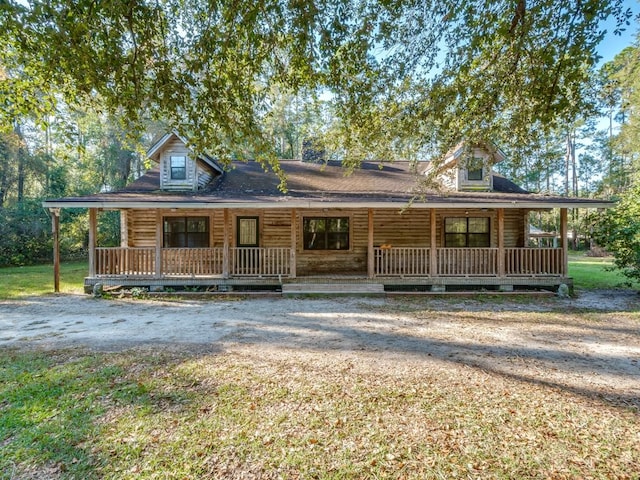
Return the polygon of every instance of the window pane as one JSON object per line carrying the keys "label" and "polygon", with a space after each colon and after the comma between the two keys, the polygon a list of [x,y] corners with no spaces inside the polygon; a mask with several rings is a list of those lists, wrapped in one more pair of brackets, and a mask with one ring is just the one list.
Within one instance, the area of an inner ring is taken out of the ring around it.
{"label": "window pane", "polygon": [[311,250],[322,250],[326,249],[333,250],[349,250],[349,217],[312,217],[303,219],[303,243],[304,249]]}
{"label": "window pane", "polygon": [[171,233],[165,235],[164,244],[164,248],[178,248],[185,247],[185,242],[186,240],[185,233]]}
{"label": "window pane", "polygon": [[467,236],[464,233],[460,234],[445,234],[445,246],[451,248],[458,248],[467,247],[466,242]]}
{"label": "window pane", "polygon": [[171,179],[186,179],[186,156],[171,156],[170,161]]}
{"label": "window pane", "polygon": [[209,247],[209,225],[207,217],[166,217],[164,220],[164,237],[163,244],[164,248],[179,248],[190,247],[205,248]]}
{"label": "window pane", "polygon": [[471,233],[489,233],[489,218],[469,218],[468,220],[469,226],[468,231]]}
{"label": "window pane", "polygon": [[469,234],[468,239],[468,247],[490,247],[490,242],[489,233],[484,234]]}
{"label": "window pane", "polygon": [[451,217],[449,218],[445,218],[445,233],[463,233],[467,231],[467,223],[466,218],[459,218]]}
{"label": "window pane", "polygon": [[208,233],[189,233],[187,240],[187,247],[192,248],[207,248],[209,245],[208,237]]}
{"label": "window pane", "polygon": [[326,249],[326,237],[324,232],[304,232],[304,248],[309,250],[322,249]]}
{"label": "window pane", "polygon": [[329,233],[327,239],[327,249],[340,250],[346,250],[349,248],[348,241],[348,233]]}
{"label": "window pane", "polygon": [[258,242],[258,219],[254,218],[238,218],[238,246],[257,246]]}
{"label": "window pane", "polygon": [[324,232],[326,224],[324,219],[312,218],[308,218],[310,219],[305,218],[303,222],[303,232]]}
{"label": "window pane", "polygon": [[171,156],[170,158],[171,166],[172,168],[181,167],[186,167],[186,157],[184,156]]}
{"label": "window pane", "polygon": [[348,232],[348,218],[342,217],[340,218],[327,218],[328,227],[327,225],[327,231],[332,232]]}
{"label": "window pane", "polygon": [[205,232],[209,229],[207,228],[208,220],[206,217],[192,217],[188,218],[187,225],[187,232]]}
{"label": "window pane", "polygon": [[480,169],[468,169],[468,174],[467,176],[468,180],[474,181],[478,181],[483,180],[483,172],[482,168],[478,168]]}
{"label": "window pane", "polygon": [[181,217],[176,218],[171,218],[165,219],[164,226],[164,232],[185,232],[185,219]]}

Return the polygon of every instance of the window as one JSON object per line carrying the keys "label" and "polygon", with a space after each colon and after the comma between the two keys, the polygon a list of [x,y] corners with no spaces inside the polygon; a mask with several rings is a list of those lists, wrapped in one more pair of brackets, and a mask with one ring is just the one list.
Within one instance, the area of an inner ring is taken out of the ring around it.
{"label": "window", "polygon": [[164,235],[163,244],[164,248],[209,248],[209,217],[164,217]]}
{"label": "window", "polygon": [[259,224],[259,217],[237,217],[237,243],[238,247],[255,247],[259,246],[258,228]]}
{"label": "window", "polygon": [[472,181],[483,181],[483,158],[474,157],[467,163],[467,180]]}
{"label": "window", "polygon": [[451,217],[445,219],[445,247],[490,247],[490,221],[488,217]]}
{"label": "window", "polygon": [[349,217],[307,217],[303,219],[303,241],[305,250],[349,250]]}
{"label": "window", "polygon": [[170,178],[173,180],[182,180],[186,179],[186,156],[170,156]]}

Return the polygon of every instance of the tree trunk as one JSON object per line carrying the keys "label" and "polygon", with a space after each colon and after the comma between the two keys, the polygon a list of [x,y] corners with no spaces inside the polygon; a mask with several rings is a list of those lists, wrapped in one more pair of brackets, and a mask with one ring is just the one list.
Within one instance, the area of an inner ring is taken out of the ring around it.
{"label": "tree trunk", "polygon": [[26,157],[27,153],[19,122],[15,122],[14,127],[14,131],[18,138],[19,144],[17,154],[17,165],[18,169],[17,176],[17,202],[22,202],[24,198],[24,194],[25,178],[26,174],[25,169]]}

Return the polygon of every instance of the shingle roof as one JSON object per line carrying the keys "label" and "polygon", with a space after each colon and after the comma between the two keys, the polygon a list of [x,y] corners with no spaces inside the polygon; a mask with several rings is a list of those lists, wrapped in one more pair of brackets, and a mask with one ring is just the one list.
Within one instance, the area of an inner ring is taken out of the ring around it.
{"label": "shingle roof", "polygon": [[[451,205],[476,203],[508,205],[526,202],[542,206],[546,204],[573,203],[589,207],[590,200],[533,195],[502,176],[494,174],[494,192],[421,192],[416,188],[424,166],[401,161],[390,163],[366,163],[349,174],[338,161],[319,164],[288,160],[284,160],[279,163],[287,178],[287,191],[284,193],[278,189],[279,179],[272,171],[266,172],[258,162],[237,162],[204,190],[193,192],[172,192],[159,190],[159,169],[155,167],[123,190],[82,197],[59,199],[58,204],[101,202],[107,204],[130,202],[162,203],[215,205],[234,204],[292,203],[298,201],[318,202],[349,203],[406,203],[413,199],[421,203],[435,203]],[[590,201],[594,203],[607,203],[600,201]],[[49,205],[58,203],[50,200]]]}

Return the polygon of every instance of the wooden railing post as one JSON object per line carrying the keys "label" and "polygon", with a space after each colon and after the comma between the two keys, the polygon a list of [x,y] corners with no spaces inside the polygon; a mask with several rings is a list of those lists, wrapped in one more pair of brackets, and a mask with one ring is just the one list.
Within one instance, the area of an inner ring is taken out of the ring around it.
{"label": "wooden railing post", "polygon": [[53,258],[54,280],[54,292],[59,292],[60,288],[60,261],[59,238],[59,228],[60,208],[51,208],[49,210],[52,215],[52,226],[53,248]]}
{"label": "wooden railing post", "polygon": [[374,262],[374,218],[373,209],[369,208],[368,211],[368,234],[367,263],[368,277],[373,279],[375,275]]}
{"label": "wooden railing post", "polygon": [[228,279],[230,268],[230,242],[229,219],[229,212],[226,207],[223,211],[223,233],[224,237],[223,244],[223,277]]}
{"label": "wooden railing post", "polygon": [[437,234],[436,213],[436,209],[432,208],[430,210],[430,249],[429,256],[430,260],[429,265],[429,275],[433,277],[438,276],[438,269],[437,246]]}
{"label": "wooden railing post", "polygon": [[297,213],[296,209],[292,209],[291,214],[291,235],[290,258],[290,278],[296,278],[297,273],[296,270],[296,265],[297,261],[296,257],[297,249]]}
{"label": "wooden railing post", "polygon": [[89,274],[90,277],[94,277],[96,272],[96,261],[95,257],[96,253],[97,221],[97,212],[96,208],[89,208],[89,217],[88,252]]}
{"label": "wooden railing post", "polygon": [[497,210],[498,226],[498,247],[497,272],[499,277],[505,277],[505,259],[504,236],[504,208],[500,208]]}
{"label": "wooden railing post", "polygon": [[155,254],[155,276],[160,279],[162,275],[162,258],[163,236],[163,221],[161,212],[158,209],[156,212],[156,231]]}
{"label": "wooden railing post", "polygon": [[561,230],[562,252],[562,275],[567,277],[568,273],[568,225],[567,208],[561,208],[560,211]]}

